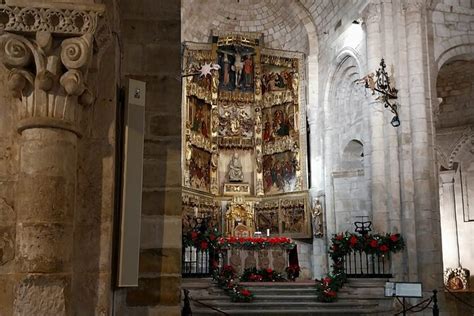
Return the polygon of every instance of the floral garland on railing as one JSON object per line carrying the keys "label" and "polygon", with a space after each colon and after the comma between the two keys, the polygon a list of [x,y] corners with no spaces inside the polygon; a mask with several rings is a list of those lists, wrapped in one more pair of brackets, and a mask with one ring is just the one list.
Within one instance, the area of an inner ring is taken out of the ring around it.
{"label": "floral garland on railing", "polygon": [[183,235],[183,247],[189,246],[193,246],[202,251],[206,250],[210,248],[216,249],[218,246],[218,239],[221,235],[216,228],[209,228],[203,232],[198,229],[193,230]]}
{"label": "floral garland on railing", "polygon": [[219,287],[223,289],[230,297],[233,302],[249,302],[253,301],[254,297],[253,293],[249,290],[239,285],[237,278],[236,273],[233,267],[229,265],[225,265],[219,270],[215,270],[214,279]]}
{"label": "floral garland on railing", "polygon": [[355,251],[362,251],[368,254],[387,255],[398,252],[404,249],[405,243],[401,235],[388,233],[384,235],[380,234],[361,235],[347,232],[334,235],[331,240],[332,244],[329,253],[333,262],[332,266],[333,270],[331,274],[320,280],[316,279],[316,288],[318,300],[325,302],[331,302],[337,299],[337,292],[347,280],[346,276],[344,272],[344,256]]}
{"label": "floral garland on railing", "polygon": [[240,281],[245,282],[283,282],[287,281],[282,274],[277,272],[270,268],[258,269],[254,267],[245,269],[241,277],[240,276]]}
{"label": "floral garland on railing", "polygon": [[259,250],[276,246],[285,249],[290,250],[295,247],[295,243],[290,240],[292,239],[285,237],[249,237],[245,238],[241,237],[222,237],[218,239],[218,246],[221,248],[230,248],[230,246],[241,249],[250,250]]}

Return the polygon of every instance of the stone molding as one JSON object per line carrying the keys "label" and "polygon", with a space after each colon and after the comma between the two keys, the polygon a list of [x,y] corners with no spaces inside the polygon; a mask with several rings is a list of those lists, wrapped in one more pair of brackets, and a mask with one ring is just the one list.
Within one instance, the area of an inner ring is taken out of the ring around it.
{"label": "stone molding", "polygon": [[42,4],[37,7],[27,7],[0,5],[0,19],[8,17],[6,24],[0,24],[1,33],[0,38],[0,61],[8,70],[8,78],[7,87],[15,98],[20,99],[18,132],[29,128],[48,127],[61,129],[70,131],[80,136],[80,132],[76,126],[81,115],[81,106],[90,106],[94,101],[94,95],[87,83],[90,66],[97,62],[98,56],[107,43],[105,34],[109,32],[107,25],[103,20],[98,24],[98,19],[103,13],[103,6],[94,5],[89,7],[82,5],[77,6],[68,5],[61,9],[49,7]]}
{"label": "stone molding", "polygon": [[[0,20],[7,21],[6,23],[0,23],[0,30],[10,32],[29,32],[33,33],[40,32],[48,32],[56,34],[69,35],[82,35],[88,33],[92,34],[96,32],[98,24],[98,19],[104,12],[104,5],[96,5],[86,6],[84,5],[50,4],[44,2],[26,1],[9,1],[8,5],[4,4],[0,6]],[[58,6],[63,6],[63,8],[58,8]]]}

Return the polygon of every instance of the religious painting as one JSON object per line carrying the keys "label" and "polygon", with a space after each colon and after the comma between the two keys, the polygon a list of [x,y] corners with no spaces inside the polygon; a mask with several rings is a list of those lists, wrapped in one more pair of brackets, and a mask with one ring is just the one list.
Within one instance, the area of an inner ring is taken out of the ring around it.
{"label": "religious painting", "polygon": [[279,234],[278,219],[279,219],[277,210],[256,210],[256,223],[258,230],[262,232],[263,235],[266,235],[267,231],[268,230],[270,234]]}
{"label": "religious painting", "polygon": [[295,205],[286,208],[282,208],[281,212],[282,216],[282,234],[291,234],[304,233],[306,229],[305,222],[305,210],[304,205]]}
{"label": "religious painting", "polygon": [[298,163],[295,158],[295,154],[290,151],[286,151],[286,152],[269,155],[265,155],[263,158],[263,169],[264,187],[264,191],[266,194],[290,192],[295,190],[296,186],[296,170]]}
{"label": "religious painting", "polygon": [[253,136],[254,124],[254,120],[251,115],[253,115],[249,108],[242,108],[232,107],[230,108],[222,108],[220,112],[219,125],[219,136],[225,137],[228,136],[235,136],[244,137],[248,138]]}
{"label": "religious painting", "polygon": [[231,44],[233,45],[223,45],[218,47],[218,64],[220,65],[219,82],[219,89],[225,91],[229,91],[254,92],[254,68],[255,60],[254,62],[255,49],[252,47],[241,45]]}
{"label": "religious painting", "polygon": [[200,190],[205,191],[209,191],[210,183],[210,166],[211,154],[205,151],[195,147],[193,147],[189,167],[190,181],[191,187]]}
{"label": "religious painting", "polygon": [[188,116],[191,129],[194,132],[201,135],[206,138],[210,137],[211,106],[202,100],[195,97],[189,97],[189,112]]}
{"label": "religious painting", "polygon": [[296,91],[298,84],[298,76],[296,70],[290,68],[268,64],[262,65],[263,73],[261,80],[262,94],[269,93],[267,92],[283,91],[287,90]]}
{"label": "religious painting", "polygon": [[263,110],[263,127],[262,138],[264,142],[270,142],[275,140],[286,136],[290,136],[294,129],[294,124],[295,119],[294,106],[292,103],[287,103],[285,104],[271,107]]}

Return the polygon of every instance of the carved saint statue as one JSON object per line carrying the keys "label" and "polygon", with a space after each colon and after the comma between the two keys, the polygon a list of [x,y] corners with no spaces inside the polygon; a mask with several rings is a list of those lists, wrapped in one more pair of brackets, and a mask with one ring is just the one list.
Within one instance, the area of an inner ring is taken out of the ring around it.
{"label": "carved saint statue", "polygon": [[243,176],[242,165],[241,163],[237,152],[236,151],[233,155],[231,160],[229,164],[229,181],[232,182],[242,182],[243,180]]}
{"label": "carved saint statue", "polygon": [[322,207],[320,203],[319,199],[314,199],[316,200],[313,200],[312,214],[313,228],[313,234],[315,238],[321,238],[323,235],[323,228]]}

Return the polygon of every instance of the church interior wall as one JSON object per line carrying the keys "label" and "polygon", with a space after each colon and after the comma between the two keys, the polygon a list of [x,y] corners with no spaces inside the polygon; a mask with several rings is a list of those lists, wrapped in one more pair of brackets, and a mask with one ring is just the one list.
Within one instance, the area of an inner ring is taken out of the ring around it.
{"label": "church interior wall", "polygon": [[130,78],[146,82],[145,129],[144,160],[141,230],[138,287],[120,289],[115,292],[114,309],[118,315],[141,315],[146,314],[165,315],[178,315],[180,311],[181,256],[181,85],[179,77],[181,72],[180,21],[180,1],[120,1],[120,38],[123,51],[121,71],[122,83]]}
{"label": "church interior wall", "polygon": [[[472,222],[464,219],[472,214],[474,178],[472,159],[473,94],[474,86],[465,83],[474,70],[472,56],[474,44],[474,2],[467,0],[443,0],[428,9],[427,26],[429,35],[426,47],[414,47],[409,43],[418,35],[408,34],[416,20],[411,14],[408,19],[402,1],[394,0],[390,7],[385,1],[382,20],[386,35],[374,50],[367,36],[367,20],[361,26],[351,22],[360,19],[367,1],[291,1],[264,1],[242,0],[233,2],[186,0],[182,1],[148,0],[123,1],[107,0],[105,4],[114,42],[104,54],[91,83],[97,90],[96,104],[85,109],[81,125],[84,135],[77,142],[77,178],[74,241],[72,253],[73,278],[72,283],[73,311],[78,314],[106,314],[112,310],[119,315],[178,315],[180,310],[181,256],[181,206],[182,152],[180,41],[208,42],[213,30],[263,33],[265,47],[301,52],[307,55],[306,81],[308,115],[311,134],[311,153],[308,162],[312,167],[311,196],[320,198],[323,202],[327,230],[324,238],[313,239],[313,244],[299,243],[300,263],[313,270],[306,277],[319,277],[328,272],[327,241],[333,233],[345,230],[353,231],[352,224],[357,216],[375,214],[385,220],[376,223],[376,230],[402,231],[408,242],[407,254],[395,256],[396,277],[417,281],[422,274],[431,286],[438,283],[440,248],[435,224],[448,218],[453,225],[453,213],[444,213],[441,195],[441,220],[431,213],[437,210],[438,187],[431,189],[430,179],[439,176],[423,168],[417,171],[417,155],[424,159],[426,155],[423,138],[431,135],[429,130],[422,130],[413,118],[422,114],[424,103],[417,103],[416,95],[421,86],[441,86],[431,100],[436,126],[434,139],[438,154],[438,166],[451,170],[450,161],[458,164],[463,172],[464,190],[458,182],[453,190],[457,203],[453,205],[461,260],[464,267],[474,270]],[[112,260],[115,156],[116,84],[123,84],[128,77],[147,82],[142,222],[139,287],[112,291],[110,285]],[[0,315],[13,315],[18,276],[15,261],[17,213],[15,198],[18,188],[20,153],[20,137],[16,130],[17,116],[15,99],[2,90],[0,97],[0,235],[3,240],[0,262]],[[400,92],[402,126],[397,133],[389,124],[391,115],[382,113],[383,124],[373,125],[374,102],[372,94],[353,82],[374,69],[382,54],[394,65],[396,85]],[[374,133],[382,129],[383,195],[377,197],[373,190],[373,167]],[[346,149],[355,140],[362,145],[363,157],[348,156]],[[254,181],[252,170],[244,168],[244,178]],[[0,83],[7,85],[7,71],[1,70]],[[250,153],[241,158],[244,166],[254,159]],[[223,154],[221,166],[227,166],[230,156]],[[459,202],[463,197],[472,202],[469,207]],[[374,204],[374,196],[383,207]],[[74,3],[93,3],[86,0]],[[421,177],[427,182],[416,182]],[[218,171],[223,176],[226,170]]]}

